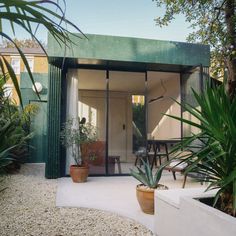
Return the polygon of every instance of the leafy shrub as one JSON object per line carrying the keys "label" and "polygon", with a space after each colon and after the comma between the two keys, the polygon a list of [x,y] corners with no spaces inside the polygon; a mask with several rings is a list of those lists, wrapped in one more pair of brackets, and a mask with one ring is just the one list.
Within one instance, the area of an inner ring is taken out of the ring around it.
{"label": "leafy shrub", "polygon": [[29,105],[22,109],[18,108],[11,99],[5,96],[4,89],[4,84],[5,82],[4,77],[0,77],[0,138],[1,136],[0,143],[0,172],[2,172],[19,167],[19,164],[24,161],[23,157],[27,155],[28,151],[27,142],[32,137],[32,133],[30,133],[30,117],[37,113],[37,108],[33,105]]}

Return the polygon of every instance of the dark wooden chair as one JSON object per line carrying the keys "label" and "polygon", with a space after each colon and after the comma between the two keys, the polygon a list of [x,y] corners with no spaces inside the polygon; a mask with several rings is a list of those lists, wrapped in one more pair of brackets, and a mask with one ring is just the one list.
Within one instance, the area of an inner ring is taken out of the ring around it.
{"label": "dark wooden chair", "polygon": [[[183,161],[179,160],[176,158],[177,159],[172,159],[174,160],[170,162],[169,165],[166,166],[165,169],[172,172],[174,180],[176,180],[176,172],[183,174],[184,174],[184,182],[183,180],[182,188],[185,188],[187,178],[187,174],[185,174],[184,173],[188,165],[186,162],[181,162]],[[185,152],[181,152],[178,156],[179,158],[182,157],[187,158],[189,154],[190,156],[191,154],[191,152],[189,151],[183,151]]]}
{"label": "dark wooden chair", "polygon": [[[186,163],[183,163],[178,165],[179,162],[178,161],[174,161],[169,164],[171,165],[166,166],[165,169],[172,172],[174,180],[176,180],[176,172],[178,172],[182,174],[183,174],[187,166],[188,165]],[[185,186],[187,178],[187,174],[184,174],[184,180],[182,186],[182,188],[185,188]],[[185,164],[186,164],[185,166],[184,164]]]}

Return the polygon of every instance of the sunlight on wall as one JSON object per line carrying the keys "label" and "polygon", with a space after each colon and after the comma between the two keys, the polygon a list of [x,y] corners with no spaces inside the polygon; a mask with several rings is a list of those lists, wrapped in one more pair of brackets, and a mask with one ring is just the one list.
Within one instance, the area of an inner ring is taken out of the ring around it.
{"label": "sunlight on wall", "polygon": [[86,118],[86,122],[87,122],[96,127],[97,127],[98,123],[97,125],[97,110],[94,108],[90,106],[89,106],[86,104],[79,101],[78,103],[79,109],[78,108],[79,112],[79,116],[81,120],[82,117]]}
{"label": "sunlight on wall", "polygon": [[[167,116],[163,115],[161,119],[155,127],[151,130],[150,135],[152,139],[162,139],[179,138],[180,136],[180,122],[177,121]],[[179,108],[177,104],[176,105],[175,103],[171,105],[165,113],[165,114],[170,115],[180,116],[179,112]],[[180,96],[178,96],[177,100],[181,99],[180,98]]]}

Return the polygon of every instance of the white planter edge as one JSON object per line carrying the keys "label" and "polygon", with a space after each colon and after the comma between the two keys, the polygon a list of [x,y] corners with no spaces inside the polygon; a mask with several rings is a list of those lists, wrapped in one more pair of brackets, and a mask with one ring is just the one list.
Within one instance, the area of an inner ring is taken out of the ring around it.
{"label": "white planter edge", "polygon": [[155,193],[155,233],[159,236],[177,235],[206,236],[220,236],[224,235],[231,236],[236,236],[236,218],[228,215],[195,199],[196,198],[200,198],[213,197],[216,191],[206,192],[204,188],[200,188],[198,189],[183,189],[169,190]]}

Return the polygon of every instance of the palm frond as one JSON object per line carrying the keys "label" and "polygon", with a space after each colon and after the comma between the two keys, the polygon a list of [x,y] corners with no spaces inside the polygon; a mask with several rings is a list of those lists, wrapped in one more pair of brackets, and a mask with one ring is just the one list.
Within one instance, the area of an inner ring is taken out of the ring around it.
{"label": "palm frond", "polygon": [[235,216],[236,206],[236,192],[235,188],[236,172],[236,110],[236,98],[231,101],[225,91],[223,85],[215,88],[207,87],[203,94],[198,94],[193,90],[192,90],[198,109],[197,109],[189,104],[180,104],[183,108],[183,110],[188,112],[192,116],[194,117],[194,120],[188,120],[183,118],[167,115],[193,127],[199,128],[199,132],[183,138],[182,142],[174,147],[171,151],[175,158],[178,158],[178,154],[175,155],[175,153],[191,149],[192,153],[190,156],[179,159],[188,163],[188,166],[185,171],[185,174],[192,172],[198,173],[200,181],[207,181],[210,183],[207,190],[218,188],[219,190],[215,197],[215,203],[218,201],[222,194],[230,193],[233,199],[233,213]]}
{"label": "palm frond", "polygon": [[[77,34],[71,33],[68,29],[70,26],[76,33],[80,33],[84,37],[86,37],[80,29],[72,22],[65,18],[65,10],[62,9],[57,1],[50,0],[46,1],[37,1],[15,0],[8,1],[0,0],[0,33],[2,37],[10,41],[14,44],[20,55],[24,63],[32,83],[34,84],[34,79],[26,58],[21,50],[14,42],[10,35],[6,34],[2,25],[4,21],[5,22],[9,22],[14,35],[16,26],[23,29],[33,38],[37,41],[46,54],[46,52],[42,45],[35,35],[35,31],[41,26],[47,29],[48,31],[61,46],[69,47],[76,42],[71,39],[71,35],[74,35],[76,38],[81,36]],[[13,69],[10,69],[11,65],[4,60],[5,59],[0,58],[0,66],[3,72],[4,68],[3,64],[5,64],[8,72],[13,79],[13,83],[14,85],[21,104],[22,106],[22,100],[21,95],[18,84],[15,79],[15,73],[13,73]],[[36,88],[36,92],[39,98],[40,98],[37,90]],[[55,10],[51,8],[55,8],[59,11],[53,11]]]}

